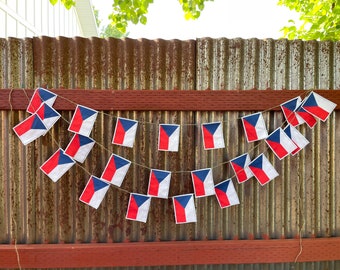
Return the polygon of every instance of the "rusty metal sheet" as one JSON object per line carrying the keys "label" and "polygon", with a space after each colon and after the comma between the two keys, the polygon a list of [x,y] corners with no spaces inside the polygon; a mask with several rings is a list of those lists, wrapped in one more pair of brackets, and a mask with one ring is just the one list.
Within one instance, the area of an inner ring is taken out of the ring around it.
{"label": "rusty metal sheet", "polygon": [[[73,111],[62,111],[62,118],[47,135],[25,147],[21,145],[11,128],[29,115],[23,111],[5,110],[0,113],[1,129],[0,160],[3,165],[0,170],[0,244],[22,243],[97,243],[232,239],[267,239],[303,237],[323,237],[340,236],[339,215],[340,201],[336,191],[340,189],[338,160],[340,154],[338,110],[324,123],[319,123],[313,130],[304,126],[298,127],[311,143],[297,156],[289,157],[281,161],[277,160],[264,144],[248,144],[244,139],[240,118],[248,112],[210,111],[101,111],[91,135],[98,142],[84,163],[76,165],[55,184],[39,170],[40,165],[60,147],[65,148],[72,135],[67,130]],[[340,46],[338,42],[331,42],[243,39],[216,39],[206,38],[186,41],[174,40],[149,40],[47,37],[39,37],[31,39],[0,39],[0,88],[33,89],[38,86],[57,89],[147,90],[194,90],[201,91],[236,90],[245,91],[253,89],[260,91],[268,89],[284,90],[340,89]],[[196,201],[198,223],[175,225],[171,200],[153,199],[147,224],[125,220],[125,214],[130,192],[146,193],[150,168],[163,169],[173,171],[170,196],[193,192],[190,175],[191,170],[212,166],[216,183],[233,176],[228,160],[250,150],[253,157],[265,151],[281,175],[263,188],[253,179],[241,185],[233,180],[241,202],[238,206],[220,209],[215,197],[202,198]],[[99,177],[112,152],[134,161],[121,188],[110,188],[100,208],[95,210],[77,201],[91,173]],[[111,143],[115,123],[118,116],[139,120],[137,140],[133,149],[116,146]],[[157,152],[158,123],[176,123],[181,125],[181,147],[178,153]],[[222,120],[226,149],[203,151],[200,123]],[[291,264],[256,265],[237,266],[188,266],[180,268],[197,269],[215,268],[232,269],[274,269],[290,269]],[[264,112],[267,127],[271,130],[281,125],[284,120],[280,111]],[[293,264],[301,269],[317,269],[321,267],[335,269],[339,266],[337,262],[321,262],[315,263]]]}

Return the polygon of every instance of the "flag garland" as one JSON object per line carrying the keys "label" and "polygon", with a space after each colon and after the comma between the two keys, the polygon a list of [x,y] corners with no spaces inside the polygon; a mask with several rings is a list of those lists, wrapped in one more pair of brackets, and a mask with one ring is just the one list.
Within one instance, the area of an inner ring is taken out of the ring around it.
{"label": "flag garland", "polygon": [[[300,97],[295,98],[280,105],[288,125],[283,130],[280,126],[269,135],[261,112],[241,117],[245,133],[248,142],[256,141],[264,139],[269,147],[280,160],[289,154],[294,155],[306,146],[310,142],[297,130],[296,126],[305,123],[311,128],[315,126],[317,120],[326,121],[337,105],[312,91],[302,102]],[[66,171],[74,165],[75,161],[83,162],[96,142],[88,137],[94,125],[98,112],[78,104],[68,130],[76,133],[65,150],[60,148],[39,168],[56,183]],[[51,107],[58,96],[46,89],[38,88],[32,97],[27,110],[31,115],[12,129],[25,145],[45,134],[61,116]],[[119,187],[124,179],[131,162],[113,153],[100,179],[91,175],[79,200],[94,208],[98,208],[108,189],[110,183]],[[148,191],[147,195],[131,193],[126,218],[137,221],[146,222],[150,205],[151,197],[168,198],[171,172],[151,169]],[[191,171],[192,180],[196,198],[207,196],[215,194],[221,208],[239,204],[239,200],[234,186],[230,178],[214,186],[211,168]],[[263,153],[251,161],[248,152],[229,161],[239,183],[242,183],[254,176],[261,185],[265,185],[279,175],[273,166]],[[172,196],[173,201],[175,218],[177,224],[197,221],[193,194]],[[138,121],[117,117],[116,127],[111,143],[129,147],[133,147]],[[201,124],[204,150],[224,148],[223,127],[222,122]],[[158,147],[160,151],[178,151],[179,135],[179,125],[160,124]],[[88,143],[82,144],[80,139],[84,139]]]}

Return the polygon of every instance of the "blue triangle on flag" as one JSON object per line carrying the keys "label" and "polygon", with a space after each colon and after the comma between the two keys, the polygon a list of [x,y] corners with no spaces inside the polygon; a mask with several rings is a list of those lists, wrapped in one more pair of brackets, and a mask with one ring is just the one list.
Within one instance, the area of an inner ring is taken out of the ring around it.
{"label": "blue triangle on flag", "polygon": [[210,171],[210,169],[201,169],[203,170],[195,171],[194,174],[202,181],[204,181],[209,173]]}
{"label": "blue triangle on flag", "polygon": [[79,137],[80,146],[82,146],[93,142],[94,141],[90,138],[80,134],[77,134]]}
{"label": "blue triangle on flag", "polygon": [[130,128],[136,124],[136,122],[134,121],[129,120],[120,118],[119,120],[121,123],[125,131],[129,130]]}
{"label": "blue triangle on flag", "polygon": [[136,194],[130,194],[134,197],[135,201],[139,207],[147,201],[150,197]]}
{"label": "blue triangle on flag", "polygon": [[91,178],[93,182],[94,190],[95,191],[97,191],[108,186],[108,184],[103,181],[102,181],[98,178],[94,176],[91,177]]}
{"label": "blue triangle on flag", "polygon": [[169,137],[170,136],[177,130],[178,126],[172,125],[161,125],[163,129],[166,133]]}
{"label": "blue triangle on flag", "polygon": [[61,150],[58,151],[60,151],[59,154],[58,165],[66,164],[70,163],[74,163],[73,159],[68,156],[69,155],[63,154],[65,153]]}
{"label": "blue triangle on flag", "polygon": [[31,129],[39,129],[46,130],[46,126],[45,126],[40,118],[36,115],[35,114],[34,120],[32,124]]}
{"label": "blue triangle on flag", "polygon": [[175,197],[176,201],[181,204],[182,207],[185,208],[192,196],[193,195],[185,195],[181,196]]}
{"label": "blue triangle on flag", "polygon": [[245,167],[245,165],[247,158],[247,154],[243,154],[245,155],[240,156],[237,158],[232,160],[232,163],[234,163],[243,168]]}
{"label": "blue triangle on flag", "polygon": [[83,120],[84,120],[90,117],[96,113],[97,113],[97,112],[91,109],[83,107],[84,106],[78,106],[79,109]]}
{"label": "blue triangle on flag", "polygon": [[214,134],[217,129],[220,125],[220,123],[210,123],[208,124],[204,124],[204,127],[211,133],[209,134]]}
{"label": "blue triangle on flag", "polygon": [[153,172],[156,177],[158,181],[159,182],[163,181],[169,174],[169,172],[166,172],[157,170],[153,170]]}
{"label": "blue triangle on flag", "polygon": [[224,192],[226,192],[228,188],[230,181],[231,180],[226,180],[228,181],[225,181],[221,183],[216,185],[215,188],[216,188]]}
{"label": "blue triangle on flag", "polygon": [[42,101],[46,101],[51,98],[56,96],[56,95],[50,92],[45,90],[46,89],[40,88],[38,90],[39,94],[39,98],[40,97]]}
{"label": "blue triangle on flag", "polygon": [[116,169],[118,169],[130,163],[130,162],[116,155],[113,156]]}
{"label": "blue triangle on flag", "polygon": [[275,130],[272,134],[270,134],[267,139],[267,140],[275,142],[280,143],[280,129]]}
{"label": "blue triangle on flag", "polygon": [[260,115],[259,113],[251,115],[250,115],[243,118],[244,119],[253,126],[256,126],[257,123]]}

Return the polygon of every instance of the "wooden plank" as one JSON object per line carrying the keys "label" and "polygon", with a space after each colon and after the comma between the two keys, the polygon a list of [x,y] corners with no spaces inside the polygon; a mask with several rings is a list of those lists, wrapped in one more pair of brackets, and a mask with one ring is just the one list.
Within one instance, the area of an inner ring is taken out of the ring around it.
{"label": "wooden plank", "polygon": [[96,243],[86,244],[46,244],[24,245],[0,245],[0,257],[1,267],[6,268],[62,268],[85,267],[107,267],[130,266],[150,266],[183,265],[224,264],[282,263],[293,262],[331,261],[340,260],[340,237],[327,238],[301,239],[296,239],[258,240],[227,240],[193,241],[155,242],[121,243],[100,244]]}
{"label": "wooden plank", "polygon": [[[58,95],[54,108],[58,110],[73,110],[77,104],[83,105],[96,110],[147,111],[251,111],[280,110],[279,104],[298,96],[305,97],[310,91],[300,90],[204,90],[203,91],[197,90],[91,90],[69,89],[50,89]],[[30,99],[33,93],[33,89],[0,89],[0,110],[26,110]],[[318,90],[314,91],[320,94],[324,97],[338,104],[336,109],[339,110],[340,106],[340,91],[334,90]]]}

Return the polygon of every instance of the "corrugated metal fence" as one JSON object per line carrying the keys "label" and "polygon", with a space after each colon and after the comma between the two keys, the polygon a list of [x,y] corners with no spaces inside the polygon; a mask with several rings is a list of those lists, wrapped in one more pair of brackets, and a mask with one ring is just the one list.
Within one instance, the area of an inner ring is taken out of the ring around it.
{"label": "corrugated metal fence", "polygon": [[[2,110],[0,115],[1,129],[0,157],[2,166],[0,172],[0,244],[36,244],[49,243],[138,242],[184,240],[271,239],[302,237],[329,237],[340,236],[340,198],[336,191],[340,190],[339,173],[340,143],[338,137],[340,125],[337,110],[325,123],[321,122],[313,129],[301,125],[300,130],[311,144],[297,156],[278,161],[263,143],[248,144],[245,140],[239,118],[249,112],[232,111],[105,111],[99,114],[91,136],[98,142],[84,163],[74,167],[55,184],[45,176],[38,167],[59,147],[65,148],[72,135],[67,130],[73,111],[61,111],[63,120],[58,121],[50,133],[25,147],[11,129],[28,115],[25,111]],[[132,89],[137,91],[146,90],[246,90],[255,89],[262,91],[267,89],[284,90],[340,89],[340,42],[330,42],[242,39],[213,39],[207,38],[187,41],[171,40],[155,40],[60,38],[41,37],[30,39],[0,39],[0,88],[14,88],[33,89],[39,86],[55,89]],[[171,200],[153,199],[147,224],[125,220],[129,191],[146,194],[150,167],[172,171],[170,196],[193,192],[189,170],[214,167],[213,173],[216,184],[234,175],[226,161],[248,151],[252,157],[265,151],[280,175],[268,185],[261,186],[253,179],[241,185],[234,182],[241,204],[222,210],[214,197],[196,199],[197,223],[175,225]],[[77,200],[91,174],[100,176],[109,157],[113,152],[134,162],[121,188],[110,188],[101,206],[96,211]],[[116,116],[138,120],[139,124],[135,146],[131,149],[116,146],[111,143]],[[157,151],[158,123],[175,123],[181,125],[180,149],[178,153]],[[203,149],[200,124],[213,121],[223,121],[226,148],[208,151]],[[271,132],[284,122],[282,113],[278,111],[268,111],[263,114],[268,128]],[[279,265],[280,270],[289,266]]]}

